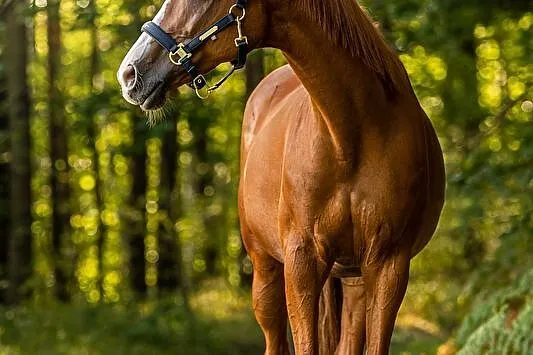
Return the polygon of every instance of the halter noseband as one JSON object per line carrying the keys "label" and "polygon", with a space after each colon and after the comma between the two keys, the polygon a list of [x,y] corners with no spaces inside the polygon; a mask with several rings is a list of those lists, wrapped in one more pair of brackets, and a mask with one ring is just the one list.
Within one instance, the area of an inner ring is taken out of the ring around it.
{"label": "halter noseband", "polygon": [[[195,37],[185,42],[178,43],[172,36],[163,30],[160,26],[153,22],[148,22],[142,26],[142,31],[151,36],[155,41],[169,52],[169,58],[172,63],[183,68],[190,76],[192,80],[190,86],[195,89],[196,94],[199,98],[204,99],[211,93],[217,89],[237,70],[243,68],[246,62],[248,51],[248,42],[247,37],[242,34],[242,21],[246,14],[245,5],[247,0],[236,0],[235,4],[231,6],[227,15],[223,17],[207,29],[203,31]],[[214,86],[209,86],[205,77],[198,70],[192,61],[193,54],[209,39],[216,40],[216,35],[229,27],[235,23],[237,24],[238,36],[235,40],[235,44],[238,49],[237,58],[231,62],[232,66],[230,70]],[[200,90],[207,86],[207,95],[202,95]]]}

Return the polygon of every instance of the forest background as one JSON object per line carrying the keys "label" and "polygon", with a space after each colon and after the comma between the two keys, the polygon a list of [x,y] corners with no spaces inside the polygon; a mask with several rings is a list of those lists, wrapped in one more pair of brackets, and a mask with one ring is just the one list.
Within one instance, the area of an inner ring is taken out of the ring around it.
{"label": "forest background", "polygon": [[[118,65],[138,34],[141,23],[152,18],[161,4],[161,0],[0,0],[0,354],[255,354],[263,352],[263,338],[252,316],[250,296],[251,266],[240,241],[236,205],[240,127],[245,100],[261,78],[285,62],[280,52],[270,49],[253,52],[245,71],[236,75],[209,101],[199,101],[189,90],[183,90],[167,113],[167,120],[154,128],[147,127],[145,115],[123,101],[115,77]],[[406,66],[417,95],[436,128],[445,154],[448,186],[445,209],[434,241],[413,261],[409,289],[398,320],[392,347],[392,353],[528,354],[533,348],[533,247],[530,239],[533,231],[533,2],[528,0],[362,0]]]}

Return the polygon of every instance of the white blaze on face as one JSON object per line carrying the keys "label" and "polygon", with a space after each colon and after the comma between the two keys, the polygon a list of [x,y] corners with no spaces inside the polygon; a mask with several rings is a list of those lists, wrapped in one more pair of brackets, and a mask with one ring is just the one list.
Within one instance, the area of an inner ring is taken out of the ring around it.
{"label": "white blaze on face", "polygon": [[179,13],[180,17],[172,19],[171,29],[165,28],[163,29],[169,32],[173,32],[177,30],[178,34],[182,37],[193,36],[195,24],[202,20],[209,8],[213,6],[214,0],[204,0],[199,4],[195,2],[185,0],[165,0],[160,9],[155,16],[152,21],[159,26],[161,26],[163,21],[167,15],[171,16],[171,14],[167,14],[167,10],[169,10],[172,2],[173,1],[178,3],[175,3],[175,8],[179,9]]}
{"label": "white blaze on face", "polygon": [[152,22],[160,26],[162,21],[165,16],[167,8],[169,7],[172,0],[165,0],[165,1],[160,9],[154,18]]}
{"label": "white blaze on face", "polygon": [[[154,41],[152,37],[145,33],[142,33],[138,39],[133,45],[125,57],[121,65],[121,71],[129,64],[134,63],[145,54],[145,51],[149,48],[150,44]],[[164,19],[166,12],[170,5],[172,0],[165,0],[163,5],[155,16],[153,22],[160,26],[163,19]]]}

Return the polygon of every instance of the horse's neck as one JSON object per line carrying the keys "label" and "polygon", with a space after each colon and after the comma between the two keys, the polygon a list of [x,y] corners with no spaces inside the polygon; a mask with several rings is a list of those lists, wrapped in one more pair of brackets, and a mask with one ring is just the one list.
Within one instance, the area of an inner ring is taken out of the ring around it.
{"label": "horse's neck", "polygon": [[293,14],[286,25],[273,30],[273,45],[282,50],[294,70],[312,97],[315,113],[324,119],[338,148],[338,153],[349,160],[351,153],[348,147],[353,147],[354,133],[359,132],[369,126],[376,127],[382,119],[384,122],[388,114],[387,108],[390,107],[389,97],[379,77],[359,58],[355,57],[346,49],[333,43],[321,27],[309,19]]}

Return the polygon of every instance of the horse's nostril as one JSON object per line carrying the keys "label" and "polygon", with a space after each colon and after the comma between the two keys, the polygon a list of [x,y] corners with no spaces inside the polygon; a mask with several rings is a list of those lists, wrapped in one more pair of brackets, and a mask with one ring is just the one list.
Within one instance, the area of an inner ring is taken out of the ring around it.
{"label": "horse's nostril", "polygon": [[122,75],[123,82],[125,86],[127,89],[131,89],[135,87],[137,80],[138,72],[137,74],[136,68],[132,65],[130,64],[123,70]]}

